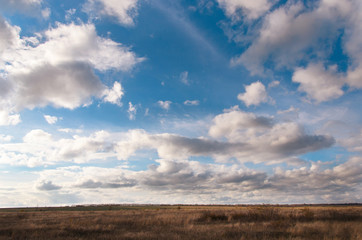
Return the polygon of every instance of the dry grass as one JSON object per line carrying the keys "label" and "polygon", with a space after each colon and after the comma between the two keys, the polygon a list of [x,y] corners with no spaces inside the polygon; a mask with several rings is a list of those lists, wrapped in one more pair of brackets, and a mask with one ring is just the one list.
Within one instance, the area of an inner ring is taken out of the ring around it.
{"label": "dry grass", "polygon": [[64,209],[60,208],[54,209],[24,209],[0,210],[0,239],[239,239],[356,239],[362,239],[362,206],[297,206],[291,207],[281,206],[153,206],[145,206],[141,207],[113,207],[88,209],[70,208]]}

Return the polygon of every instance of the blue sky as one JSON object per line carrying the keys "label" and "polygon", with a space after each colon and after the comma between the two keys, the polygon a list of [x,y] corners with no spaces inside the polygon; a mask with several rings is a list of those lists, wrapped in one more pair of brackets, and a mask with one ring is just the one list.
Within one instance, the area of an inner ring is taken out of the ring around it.
{"label": "blue sky", "polygon": [[362,101],[362,3],[357,0],[286,1],[266,0],[247,1],[243,0],[94,0],[72,1],[22,0],[0,1],[0,207],[116,203],[195,203],[199,204],[276,203],[326,203],[361,202],[362,184],[362,115],[360,105]]}

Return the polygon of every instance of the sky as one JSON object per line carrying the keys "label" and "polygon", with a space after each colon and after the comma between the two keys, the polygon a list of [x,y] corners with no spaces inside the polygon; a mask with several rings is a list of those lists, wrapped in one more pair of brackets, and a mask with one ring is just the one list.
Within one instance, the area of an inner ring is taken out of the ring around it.
{"label": "sky", "polygon": [[0,0],[0,207],[53,206],[84,204],[224,204],[362,203],[362,25],[362,0],[254,0],[79,0]]}

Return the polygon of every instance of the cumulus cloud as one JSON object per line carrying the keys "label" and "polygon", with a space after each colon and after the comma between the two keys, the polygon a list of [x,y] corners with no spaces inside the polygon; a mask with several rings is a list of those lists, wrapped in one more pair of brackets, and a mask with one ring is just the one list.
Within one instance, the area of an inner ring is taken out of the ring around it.
{"label": "cumulus cloud", "polygon": [[[4,79],[0,77],[0,94],[3,98],[4,101],[4,97],[6,99],[12,90],[13,88],[13,83],[11,81],[7,80]],[[0,101],[1,103],[1,99]]]}
{"label": "cumulus cloud", "polygon": [[84,163],[99,159],[105,160],[111,157],[116,157],[116,154],[113,150],[113,145],[115,144],[112,139],[109,139],[109,133],[102,131],[96,132],[88,136],[81,136],[75,135],[70,138],[66,138],[54,139],[53,135],[40,129],[36,129],[27,133],[23,138],[23,142],[11,143],[5,143],[0,146],[0,162],[10,165],[21,165],[31,167],[53,165],[62,162],[67,162]]}
{"label": "cumulus cloud", "polygon": [[68,25],[58,24],[57,26],[35,36],[32,41],[35,46],[29,47],[29,39],[21,39],[23,43],[20,47],[6,53],[3,60],[11,63],[6,69],[9,73],[18,72],[28,72],[37,67],[46,63],[53,65],[57,65],[67,62],[81,62],[90,63],[95,68],[102,71],[109,69],[113,69],[125,71],[131,70],[134,65],[143,60],[142,58],[137,58],[136,55],[127,48],[109,39],[98,37],[94,24],[83,24],[77,25],[73,23]]}
{"label": "cumulus cloud", "polygon": [[119,159],[125,160],[134,155],[140,150],[157,150],[158,156],[163,159],[173,160],[176,159],[180,160],[182,159],[186,159],[192,156],[211,156],[215,157],[220,156],[227,156],[239,150],[242,151],[244,144],[220,142],[203,138],[189,138],[173,134],[163,133],[165,134],[149,134],[142,130],[130,130],[127,134],[126,139],[118,142],[115,150]]}
{"label": "cumulus cloud", "polygon": [[213,119],[214,124],[210,128],[209,132],[210,136],[217,138],[226,138],[229,142],[236,143],[243,143],[248,145],[242,150],[233,154],[241,161],[253,161],[258,162],[267,159],[271,162],[289,158],[290,162],[298,159],[294,158],[301,154],[329,147],[336,142],[332,137],[320,135],[309,135],[305,133],[304,128],[296,123],[286,122],[274,123],[271,118],[265,117],[258,117],[251,113],[247,113],[237,110],[233,110],[217,116]]}
{"label": "cumulus cloud", "polygon": [[73,23],[67,25],[59,23],[56,27],[31,37],[19,38],[19,28],[10,26],[5,20],[0,19],[0,28],[5,30],[0,32],[5,35],[0,42],[0,53],[2,57],[0,61],[0,69],[3,74],[0,78],[1,92],[6,98],[0,102],[3,108],[12,111],[19,111],[25,108],[43,107],[49,105],[72,109],[91,103],[93,98],[103,98],[104,101],[119,105],[124,92],[119,82],[115,82],[111,89],[105,86],[95,74],[94,69],[101,71],[112,69],[123,71],[130,71],[136,63],[142,62],[143,58],[139,58],[126,47],[109,39],[98,37],[94,25],[90,24],[83,24],[77,25]]}
{"label": "cumulus cloud", "polygon": [[19,124],[21,121],[20,115],[18,114],[12,114],[5,110],[0,110],[0,126],[15,125]]}
{"label": "cumulus cloud", "polygon": [[168,101],[163,101],[161,100],[157,102],[160,107],[166,110],[169,110],[172,103],[173,102],[166,100]]}
{"label": "cumulus cloud", "polygon": [[95,17],[102,16],[106,16],[115,17],[119,23],[126,26],[130,26],[134,25],[134,19],[137,15],[138,0],[124,0],[120,1],[108,0],[89,0],[83,5],[83,10],[92,16],[93,14]]}
{"label": "cumulus cloud", "polygon": [[136,185],[135,181],[134,180],[122,181],[120,184],[120,181],[114,182],[102,182],[90,180],[88,180],[80,184],[76,185],[76,187],[83,188],[90,188],[88,189],[97,188],[119,188],[132,187]]}
{"label": "cumulus cloud", "polygon": [[238,110],[234,110],[217,116],[213,119],[213,124],[210,128],[209,133],[215,140],[203,137],[197,138],[189,138],[173,134],[156,134],[152,135],[142,130],[132,130],[127,133],[126,139],[118,142],[115,150],[119,159],[125,160],[134,155],[141,150],[156,150],[159,157],[163,159],[174,160],[188,159],[193,156],[202,156],[211,157],[218,161],[228,161],[233,158],[237,159],[241,162],[249,162],[273,164],[283,162],[287,162],[291,164],[301,164],[303,161],[297,156],[332,146],[336,142],[332,137],[323,135],[312,135],[306,134],[303,127],[295,123],[286,122],[274,123],[271,118],[263,117],[258,117],[251,113],[246,113]]}
{"label": "cumulus cloud", "polygon": [[69,162],[84,163],[97,160],[103,160],[116,157],[120,160],[127,160],[141,151],[156,151],[159,158],[172,161],[187,159],[200,156],[210,157],[220,162],[225,162],[235,158],[240,162],[248,162],[272,164],[284,162],[291,164],[299,164],[304,161],[298,159],[300,155],[329,147],[333,145],[335,141],[331,136],[307,134],[302,126],[291,122],[276,122],[270,117],[257,116],[251,113],[242,112],[236,108],[215,117],[209,130],[210,137],[191,138],[169,133],[151,134],[143,130],[134,129],[127,132],[113,133],[102,131],[96,132],[88,136],[73,136],[69,138],[61,138],[56,140],[52,135],[40,129],[31,131],[24,136],[22,143],[2,144],[0,149],[3,153],[2,161],[8,161],[12,164],[33,166],[55,164],[59,162]]}
{"label": "cumulus cloud", "polygon": [[[288,69],[294,71],[293,81],[300,83],[299,91],[306,92],[308,97],[318,103],[338,98],[344,94],[342,87],[347,86],[351,88],[362,88],[362,60],[361,56],[362,50],[361,38],[362,34],[362,29],[359,23],[362,19],[362,3],[357,0],[347,0],[339,1],[321,0],[316,2],[312,8],[299,1],[283,4],[274,10],[266,14],[260,25],[254,21],[237,30],[227,29],[227,34],[238,35],[236,32],[240,30],[248,48],[239,56],[231,60],[232,65],[242,64],[249,70],[252,75],[263,75],[266,69]],[[343,36],[341,46],[342,50],[348,58],[348,65],[346,70],[341,70],[340,61],[335,66],[330,58],[334,52],[343,31]],[[234,11],[236,4],[232,1],[222,3],[218,2],[226,9],[229,4],[231,15]],[[244,36],[245,27],[247,27],[247,36]],[[306,67],[304,63],[309,63]]]}
{"label": "cumulus cloud", "polygon": [[213,120],[213,124],[209,130],[209,135],[215,138],[220,138],[225,137],[232,141],[236,138],[240,129],[248,130],[256,129],[271,128],[273,124],[272,119],[268,117],[258,116],[254,115],[253,113],[249,113],[241,111],[237,108],[236,109],[232,109],[222,114],[217,115]]}
{"label": "cumulus cloud", "polygon": [[240,93],[237,97],[239,100],[244,102],[247,107],[251,106],[252,105],[259,105],[268,101],[268,95],[266,91],[265,87],[262,83],[258,81],[246,86],[245,87],[245,93]]}
{"label": "cumulus cloud", "polygon": [[298,89],[300,91],[306,92],[308,97],[314,100],[319,103],[320,102],[326,101],[340,97],[344,94],[342,88],[345,83],[344,79],[337,71],[337,66],[332,66],[327,69],[325,69],[321,63],[316,64],[310,64],[305,68],[298,68],[294,73],[292,78],[293,82],[301,83]]}
{"label": "cumulus cloud", "polygon": [[[252,43],[248,49],[239,57],[232,60],[232,64],[242,64],[253,74],[263,74],[264,62],[269,61],[277,67],[292,67],[299,61],[303,59],[309,59],[310,55],[306,54],[307,49],[314,52],[317,57],[324,57],[329,54],[329,43],[336,40],[339,33],[339,29],[343,28],[351,9],[351,2],[347,0],[342,2],[324,0],[319,2],[317,7],[312,10],[306,10],[304,6],[299,2],[292,4],[285,4],[272,12],[266,16],[257,38]],[[322,42],[326,44],[319,44]]]}
{"label": "cumulus cloud", "polygon": [[[324,203],[347,202],[360,200],[361,186],[361,158],[353,157],[342,163],[335,163],[311,162],[309,166],[297,167],[286,170],[279,167],[275,168],[274,172],[267,173],[262,171],[255,171],[238,165],[212,164],[201,163],[197,161],[181,160],[177,161],[158,159],[145,170],[136,171],[119,167],[111,168],[89,167],[60,167],[53,169],[48,169],[41,171],[37,186],[47,186],[44,190],[50,190],[62,186],[59,191],[75,192],[88,201],[93,191],[88,190],[97,189],[97,202],[114,202],[114,196],[120,196],[125,190],[128,198],[123,199],[124,203],[130,201],[160,203],[159,198],[153,199],[153,194],[162,192],[163,196],[162,203],[172,203],[176,202],[181,203],[234,203],[251,203],[262,203],[266,200],[270,203],[313,203],[320,202]],[[216,196],[228,196],[227,200]],[[194,199],[194,196],[201,196],[203,197]],[[185,193],[189,197],[185,200]]]}
{"label": "cumulus cloud", "polygon": [[103,92],[104,96],[103,100],[106,102],[107,102],[121,106],[121,100],[124,94],[124,92],[122,86],[119,82],[115,81],[112,89],[107,89]]}
{"label": "cumulus cloud", "polygon": [[234,20],[239,20],[241,14],[242,15],[244,16],[248,19],[254,19],[258,18],[268,11],[271,7],[271,3],[267,0],[256,0],[252,1],[244,0],[217,0],[218,3],[220,7],[224,10],[226,15]]}
{"label": "cumulus cloud", "polygon": [[0,16],[0,55],[1,57],[1,53],[8,48],[13,46],[17,44],[19,41],[19,36],[20,28],[15,26],[11,26],[7,21]]}
{"label": "cumulus cloud", "polygon": [[203,185],[209,181],[211,174],[201,168],[197,169],[199,164],[196,162],[181,161],[179,162],[164,160],[156,160],[160,165],[151,165],[148,170],[143,174],[142,179],[142,184],[152,189],[162,189],[164,190],[169,189],[173,189],[194,190],[202,188]]}
{"label": "cumulus cloud", "polygon": [[352,58],[353,62],[352,66],[348,69],[347,76],[347,80],[348,84],[352,87],[358,88],[362,88],[362,43],[361,39],[362,35],[362,29],[361,24],[359,24],[362,20],[362,5],[361,1],[353,1],[353,7],[354,11],[350,12],[350,17],[347,28],[346,32],[345,41],[345,48],[348,54]]}
{"label": "cumulus cloud", "polygon": [[44,180],[40,182],[36,185],[36,187],[37,189],[43,191],[50,191],[57,190],[61,189],[61,187],[56,185],[51,182],[53,181],[48,181]]}
{"label": "cumulus cloud", "polygon": [[344,163],[339,164],[331,169],[322,170],[319,168],[320,162],[315,163],[309,168],[304,168],[289,170],[277,170],[274,175],[269,180],[272,189],[291,193],[299,195],[309,195],[316,194],[320,196],[327,195],[332,192],[336,194],[344,194],[348,192],[352,192],[362,179],[360,175],[356,173],[361,170],[360,163],[361,159],[357,157],[353,157]]}
{"label": "cumulus cloud", "polygon": [[71,62],[54,66],[46,64],[33,69],[30,73],[16,74],[11,75],[11,79],[17,86],[14,101],[18,110],[25,108],[43,107],[48,105],[52,105],[56,107],[61,107],[73,109],[89,102],[93,96],[100,97],[102,96],[102,91],[105,87],[94,73],[92,69],[88,64],[80,62]]}
{"label": "cumulus cloud", "polygon": [[200,102],[199,100],[186,100],[185,102],[184,100],[184,105],[191,106],[197,106],[201,103]]}

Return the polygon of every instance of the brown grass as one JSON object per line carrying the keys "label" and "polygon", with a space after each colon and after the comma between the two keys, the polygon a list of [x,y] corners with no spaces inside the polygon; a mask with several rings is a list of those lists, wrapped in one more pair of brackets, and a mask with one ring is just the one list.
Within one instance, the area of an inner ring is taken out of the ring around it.
{"label": "brown grass", "polygon": [[362,239],[362,206],[224,206],[149,206],[127,207],[107,206],[109,207],[79,208],[33,209],[6,209],[0,210],[0,239],[169,239],[295,239]]}

